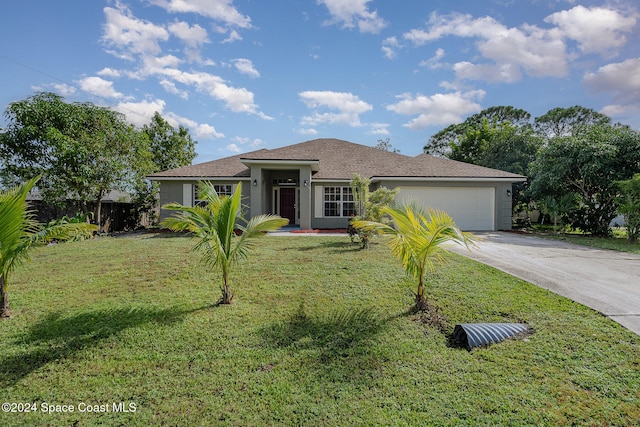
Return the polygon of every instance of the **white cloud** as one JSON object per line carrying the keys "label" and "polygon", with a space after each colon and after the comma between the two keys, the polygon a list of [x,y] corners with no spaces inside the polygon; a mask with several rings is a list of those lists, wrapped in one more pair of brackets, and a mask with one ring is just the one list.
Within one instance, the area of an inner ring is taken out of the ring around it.
{"label": "white cloud", "polygon": [[433,70],[438,69],[443,67],[443,64],[439,62],[445,55],[444,49],[438,48],[435,53],[434,56],[427,60],[421,61],[419,65],[423,67],[426,67]]}
{"label": "white cloud", "polygon": [[384,19],[378,16],[377,11],[370,11],[366,5],[372,0],[317,0],[317,4],[324,4],[328,9],[330,14],[332,15],[332,19],[325,22],[326,25],[332,25],[338,23],[342,23],[343,28],[353,28],[357,26],[360,32],[365,33],[372,33],[377,34],[388,25]]}
{"label": "white cloud", "polygon": [[258,105],[254,101],[254,94],[245,88],[237,88],[229,86],[224,79],[218,76],[204,72],[187,72],[175,68],[149,67],[145,72],[159,77],[165,90],[172,91],[175,89],[176,93],[182,97],[187,96],[186,91],[178,91],[176,83],[195,88],[199,92],[205,93],[214,98],[224,103],[226,107],[233,112],[242,113],[254,114],[266,120],[271,120],[273,118],[259,111]]}
{"label": "white cloud", "polygon": [[53,87],[56,92],[57,93],[62,96],[67,96],[75,94],[77,92],[77,88],[73,86],[63,83],[59,83],[61,84],[54,84]]}
{"label": "white cloud", "polygon": [[136,54],[156,55],[161,52],[159,42],[169,40],[169,33],[164,27],[145,21],[135,18],[127,7],[118,3],[118,9],[107,7],[103,8],[107,22],[104,26],[103,42],[107,45],[119,49],[113,52],[119,57],[132,60]]}
{"label": "white cloud", "polygon": [[508,63],[500,65],[496,64],[473,64],[469,62],[461,62],[454,64],[453,68],[458,79],[469,80],[479,80],[489,82],[497,82],[512,83],[520,80],[522,76],[519,67],[513,65]]}
{"label": "white cloud", "polygon": [[117,78],[121,76],[123,74],[118,70],[114,69],[107,67],[106,67],[96,73],[98,75],[102,77],[110,77]]}
{"label": "white cloud", "polygon": [[228,145],[227,144],[226,149],[229,151],[233,153],[241,153],[242,151],[242,150],[237,144],[233,143]]}
{"label": "white cloud", "polygon": [[167,69],[176,69],[183,62],[179,58],[173,55],[167,55],[163,56],[145,56],[141,58],[140,64],[140,68],[136,71],[132,73],[129,73],[129,77],[134,78],[143,79],[146,77],[163,73]]}
{"label": "white cloud", "polygon": [[350,93],[327,91],[307,91],[299,93],[299,95],[304,103],[311,108],[326,107],[339,110],[346,113],[360,114],[373,109],[371,105],[361,100],[356,96]]}
{"label": "white cloud", "polygon": [[164,100],[156,99],[137,102],[121,102],[112,109],[126,115],[127,121],[139,127],[149,124],[155,112],[161,114],[166,121],[174,128],[181,126],[187,127],[196,139],[208,139],[223,138],[225,135],[219,132],[212,126],[208,124],[202,124],[190,119],[178,115],[172,112],[163,112],[166,104]]}
{"label": "white cloud", "polygon": [[165,101],[157,99],[152,101],[130,102],[122,102],[116,105],[113,109],[125,115],[128,121],[138,127],[142,127],[144,125],[149,123],[155,112],[157,112],[162,115],[165,105]]}
{"label": "white cloud", "polygon": [[[417,47],[449,36],[476,39],[476,46],[482,58],[471,62],[465,61],[454,65],[457,80],[477,80],[512,83],[521,80],[523,75],[535,77],[564,77],[568,75],[570,62],[579,56],[567,53],[567,44],[572,41],[577,43],[578,48],[583,54],[595,53],[607,56],[615,55],[617,49],[627,43],[626,35],[632,32],[636,25],[640,15],[634,11],[621,12],[612,8],[600,7],[589,8],[579,5],[571,9],[554,13],[546,17],[543,22],[553,25],[549,28],[542,28],[534,25],[524,24],[519,27],[508,27],[489,16],[476,18],[468,14],[455,13],[450,15],[440,15],[435,12],[431,14],[425,28],[417,28],[404,33],[403,37]],[[431,63],[427,61],[420,64],[428,67]]]}
{"label": "white cloud", "polygon": [[434,41],[446,36],[453,35],[460,37],[479,37],[489,39],[494,35],[503,33],[506,28],[492,17],[486,17],[475,19],[469,14],[464,14],[456,13],[444,16],[433,12],[430,16],[428,23],[429,30],[418,29],[414,29],[404,33],[403,37],[418,46]]}
{"label": "white cloud", "polygon": [[199,139],[204,139],[223,138],[224,134],[217,132],[215,128],[208,124],[199,124],[193,129],[195,137]]}
{"label": "white cloud", "polygon": [[178,89],[174,82],[171,81],[167,79],[161,79],[159,82],[166,92],[176,95],[185,100],[189,98],[189,94],[187,91]]}
{"label": "white cloud", "polygon": [[77,81],[77,82],[81,90],[91,94],[105,98],[119,99],[124,98],[123,94],[115,90],[113,86],[113,82],[105,80],[100,77],[87,77]]}
{"label": "white cloud", "polygon": [[370,126],[369,134],[386,136],[390,135],[390,133],[388,129],[389,125],[390,124],[384,123],[372,123],[368,126]]}
{"label": "white cloud", "polygon": [[201,124],[195,121],[178,115],[172,112],[165,113],[165,118],[170,125],[174,127],[183,126],[189,128],[197,139],[211,139],[224,137],[224,134],[217,132],[214,127],[208,124]]}
{"label": "white cloud", "polygon": [[596,72],[588,73],[584,76],[584,84],[591,90],[595,92],[609,92],[613,94],[615,100],[620,103],[640,105],[640,57],[628,59],[620,63],[613,63],[600,67]]}
{"label": "white cloud", "polygon": [[589,8],[579,5],[569,10],[557,12],[545,18],[545,22],[555,24],[565,37],[575,40],[580,50],[585,53],[599,53],[609,56],[613,50],[622,46],[626,43],[625,33],[632,33],[638,19],[637,13],[622,13],[616,10],[600,7]]}
{"label": "white cloud", "polygon": [[251,27],[251,19],[247,16],[242,15],[233,5],[233,0],[149,0],[151,3],[163,8],[171,13],[194,13],[223,23],[229,26],[233,26],[246,29]]}
{"label": "white cloud", "polygon": [[208,36],[206,30],[197,24],[191,26],[186,22],[175,22],[169,26],[169,31],[184,42],[188,46],[192,48],[198,47],[205,43],[209,42]]}
{"label": "white cloud", "polygon": [[401,47],[402,47],[398,41],[396,37],[388,37],[383,41],[381,49],[384,55],[388,59],[393,59],[398,56],[396,50]]}
{"label": "white cloud", "polygon": [[260,77],[260,73],[255,69],[251,60],[242,58],[239,58],[232,61],[237,70],[241,73],[249,76],[253,78]]}
{"label": "white cloud", "polygon": [[[256,138],[252,140],[252,139],[245,137],[241,137],[237,136],[231,139],[233,141],[243,146],[246,146],[252,149],[255,149],[265,145],[265,141],[261,140],[263,139]],[[237,144],[233,144],[236,145],[237,147]]]}
{"label": "white cloud", "polygon": [[447,125],[462,122],[464,117],[468,116],[469,114],[481,111],[481,107],[476,101],[482,99],[486,93],[482,90],[474,90],[476,91],[450,93],[444,94],[435,94],[431,96],[427,96],[420,94],[413,95],[408,93],[403,94],[396,97],[401,100],[394,104],[387,106],[388,110],[399,114],[412,116],[417,114],[417,117],[409,121],[404,126],[414,130],[418,130],[433,125]]}
{"label": "white cloud", "polygon": [[[132,79],[145,80],[150,77],[158,77],[161,86],[168,92],[184,99],[189,97],[188,87],[192,88],[224,103],[230,111],[253,114],[265,120],[274,119],[260,111],[258,106],[254,101],[254,93],[245,88],[232,87],[221,77],[201,71],[183,71],[178,68],[185,61],[172,54],[163,55],[159,42],[168,40],[170,32],[161,26],[134,17],[125,5],[116,1],[116,8],[104,7],[106,22],[104,26],[103,42],[113,49],[109,52],[128,60],[138,60],[138,69],[123,71],[122,74]],[[240,15],[228,0],[155,0],[151,2],[172,12],[195,13],[221,21],[225,24],[243,28],[251,28],[250,19]],[[192,26],[183,22],[177,22],[169,26],[171,33],[181,39],[187,46],[186,53],[187,59],[201,63],[198,47],[208,41],[206,31],[197,24]],[[260,75],[249,60],[241,59],[236,61],[236,66],[240,71],[256,77]],[[102,69],[106,76],[114,73],[109,69]],[[225,33],[228,29],[219,26],[215,29]],[[104,93],[108,94],[107,87],[103,87]],[[117,93],[111,93],[111,97],[116,97]],[[230,37],[235,37],[232,29]],[[186,87],[179,89],[179,84]],[[213,64],[210,60],[205,64]]]}
{"label": "white cloud", "polygon": [[565,76],[568,70],[565,45],[558,30],[546,30],[530,25],[524,25],[520,28],[508,28],[491,17],[474,18],[468,14],[455,14],[444,16],[432,13],[428,22],[428,30],[414,29],[404,34],[404,38],[420,46],[447,36],[453,36],[478,39],[477,46],[483,58],[490,60],[487,64],[460,63],[456,70],[458,79],[477,79],[493,82],[505,81],[512,82],[519,80],[522,74],[538,77],[550,76],[557,77]]}
{"label": "white cloud", "polygon": [[330,124],[346,124],[353,127],[357,127],[362,125],[360,121],[360,114],[374,109],[371,105],[361,100],[356,96],[350,93],[327,91],[306,91],[298,94],[302,101],[310,108],[315,110],[320,109],[325,109],[338,110],[338,112],[328,112],[322,113],[315,111],[312,115],[303,117],[301,124],[308,127],[316,126],[323,123]]}
{"label": "white cloud", "polygon": [[297,129],[296,132],[302,135],[309,135],[313,136],[318,135],[319,132],[316,129],[312,128],[299,128],[301,129]]}

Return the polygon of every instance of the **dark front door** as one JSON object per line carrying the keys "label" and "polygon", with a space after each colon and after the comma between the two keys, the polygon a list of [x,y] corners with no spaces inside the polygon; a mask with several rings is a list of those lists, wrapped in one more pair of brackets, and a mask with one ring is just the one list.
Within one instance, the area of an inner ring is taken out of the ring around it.
{"label": "dark front door", "polygon": [[295,224],[296,220],[296,207],[295,202],[296,188],[280,188],[280,216],[289,219],[289,224]]}

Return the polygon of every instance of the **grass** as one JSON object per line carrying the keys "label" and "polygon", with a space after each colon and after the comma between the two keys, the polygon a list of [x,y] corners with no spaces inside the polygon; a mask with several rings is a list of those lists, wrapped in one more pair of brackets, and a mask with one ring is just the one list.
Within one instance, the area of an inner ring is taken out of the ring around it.
{"label": "grass", "polygon": [[579,231],[571,230],[558,233],[553,231],[551,227],[547,227],[537,226],[534,230],[536,234],[541,237],[558,240],[563,240],[570,243],[602,249],[606,249],[629,253],[640,254],[640,243],[630,243],[627,238],[626,230],[623,228],[612,228],[612,237],[598,237],[585,234]]}
{"label": "grass", "polygon": [[[640,338],[596,312],[466,258],[449,254],[443,267],[430,277],[428,290],[432,303],[439,307],[439,317],[410,313],[414,286],[378,239],[364,252],[346,237],[267,237],[260,241],[253,256],[233,274],[234,305],[214,306],[219,294],[217,275],[198,265],[199,256],[191,253],[189,238],[142,234],[134,237],[107,238],[35,249],[32,262],[14,274],[10,289],[13,318],[0,323],[0,383],[4,402],[35,403],[36,413],[0,413],[0,425],[254,426],[273,425],[404,425],[633,425],[640,417]],[[457,322],[527,322],[536,332],[524,339],[507,341],[469,352],[452,344],[450,336]],[[74,405],[74,413],[43,413],[43,405]],[[109,412],[78,412],[82,405],[108,405]],[[135,404],[135,412],[114,412],[113,403],[126,405]]]}

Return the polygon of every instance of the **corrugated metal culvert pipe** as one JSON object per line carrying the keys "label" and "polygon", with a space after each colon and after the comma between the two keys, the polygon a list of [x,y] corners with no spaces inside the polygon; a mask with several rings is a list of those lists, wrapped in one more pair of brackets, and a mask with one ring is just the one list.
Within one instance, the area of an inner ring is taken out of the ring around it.
{"label": "corrugated metal culvert pipe", "polygon": [[472,323],[468,324],[459,324],[454,327],[454,340],[462,345],[466,346],[470,350],[475,347],[483,346],[499,342],[508,338],[521,334],[529,333],[531,330],[528,325],[517,323]]}

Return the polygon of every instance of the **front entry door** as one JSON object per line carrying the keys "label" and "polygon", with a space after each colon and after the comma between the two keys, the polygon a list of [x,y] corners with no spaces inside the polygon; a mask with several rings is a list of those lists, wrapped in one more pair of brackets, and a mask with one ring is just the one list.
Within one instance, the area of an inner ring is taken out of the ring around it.
{"label": "front entry door", "polygon": [[280,217],[289,219],[290,224],[296,224],[296,188],[280,188]]}

